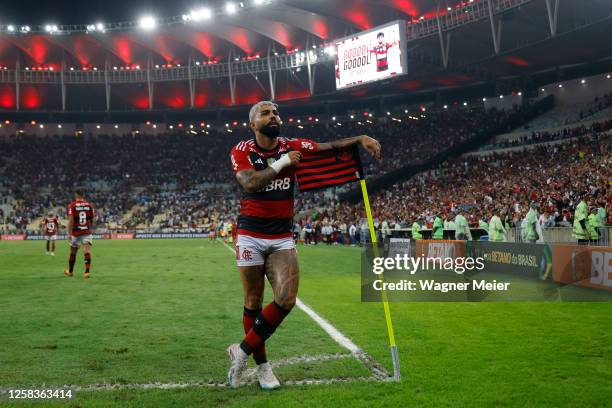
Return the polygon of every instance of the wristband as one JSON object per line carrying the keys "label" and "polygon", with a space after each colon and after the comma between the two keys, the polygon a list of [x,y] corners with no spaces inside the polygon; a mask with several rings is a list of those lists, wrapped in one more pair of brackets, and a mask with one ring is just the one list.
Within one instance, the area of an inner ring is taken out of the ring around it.
{"label": "wristband", "polygon": [[284,168],[290,165],[291,165],[291,160],[288,155],[289,154],[283,154],[280,159],[271,164],[270,166],[277,174]]}

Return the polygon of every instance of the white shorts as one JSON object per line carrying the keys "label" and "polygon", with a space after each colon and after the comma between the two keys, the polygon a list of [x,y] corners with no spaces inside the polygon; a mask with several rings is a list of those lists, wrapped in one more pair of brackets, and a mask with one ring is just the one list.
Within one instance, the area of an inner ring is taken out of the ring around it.
{"label": "white shorts", "polygon": [[93,236],[91,235],[82,235],[80,236],[71,236],[70,245],[71,247],[78,248],[84,244],[87,244],[92,245],[93,243]]}
{"label": "white shorts", "polygon": [[45,235],[45,239],[48,241],[55,241],[57,239],[57,235]]}
{"label": "white shorts", "polygon": [[238,235],[235,245],[236,257],[238,266],[250,266],[263,265],[265,262],[265,258],[271,253],[284,250],[291,250],[296,251],[295,243],[292,237],[288,237],[276,239],[269,239],[257,238],[245,235]]}

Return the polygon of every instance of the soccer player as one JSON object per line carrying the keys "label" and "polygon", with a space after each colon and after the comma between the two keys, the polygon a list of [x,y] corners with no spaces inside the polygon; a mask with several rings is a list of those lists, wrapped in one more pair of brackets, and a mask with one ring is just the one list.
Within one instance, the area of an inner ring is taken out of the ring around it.
{"label": "soccer player", "polygon": [[42,219],[40,227],[45,238],[46,242],[46,255],[55,256],[55,242],[57,238],[57,232],[59,228],[59,218],[52,212],[54,211],[49,211],[48,215]]}
{"label": "soccer player", "polygon": [[76,257],[79,247],[83,247],[85,266],[84,279],[90,279],[91,253],[91,247],[93,243],[92,230],[92,226],[94,215],[94,210],[92,205],[84,199],[84,191],[78,188],[75,193],[75,200],[67,207],[68,225],[68,238],[70,245],[69,267],[63,271],[66,276],[72,277]]}
{"label": "soccer player", "polygon": [[[232,167],[242,191],[240,214],[238,220],[235,251],[244,293],[243,327],[246,335],[240,344],[232,344],[227,348],[231,363],[227,379],[230,386],[235,388],[239,386],[249,355],[253,355],[258,368],[258,379],[262,389],[273,389],[281,386],[267,361],[265,342],[274,332],[295,305],[299,280],[299,270],[295,243],[292,236],[295,174],[295,166],[301,159],[303,154],[360,144],[371,154],[380,159],[380,144],[376,140],[364,135],[337,140],[329,143],[319,143],[306,139],[289,139],[280,137],[281,123],[277,105],[268,101],[262,101],[255,104],[249,112],[249,124],[256,137],[238,143],[231,151]],[[275,300],[261,310],[266,276],[270,282]]]}
{"label": "soccer player", "polygon": [[211,223],[209,227],[209,239],[210,241],[214,241],[216,238],[216,229],[217,227],[214,221],[211,221]]}
{"label": "soccer player", "polygon": [[378,44],[373,47],[369,52],[375,54],[377,65],[377,72],[382,72],[388,70],[388,50],[397,42],[390,43],[386,43],[384,37],[384,33],[380,31],[377,35]]}

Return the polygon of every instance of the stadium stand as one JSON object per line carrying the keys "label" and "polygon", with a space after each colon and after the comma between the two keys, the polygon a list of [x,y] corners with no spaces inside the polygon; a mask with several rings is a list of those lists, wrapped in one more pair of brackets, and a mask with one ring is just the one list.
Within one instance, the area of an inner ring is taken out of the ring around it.
{"label": "stadium stand", "polygon": [[[462,208],[472,227],[478,227],[480,219],[487,222],[493,214],[506,218],[511,226],[519,226],[531,202],[538,202],[543,213],[553,217],[554,225],[570,227],[573,220],[573,212],[578,202],[577,197],[582,192],[588,192],[589,204],[608,208],[607,223],[612,224],[612,191],[609,184],[612,179],[612,133],[608,122],[605,129],[557,144],[551,143],[523,146],[513,151],[491,151],[460,157],[444,162],[440,168],[420,174],[403,183],[399,183],[375,195],[371,199],[376,218],[381,222],[386,221],[392,226],[396,224],[406,227],[418,220],[430,227],[436,214],[452,221],[455,208]],[[359,223],[364,211],[363,207],[342,203],[334,203],[326,208],[313,209],[308,216],[334,223]]]}
{"label": "stadium stand", "polygon": [[520,130],[530,130],[534,131],[573,124],[586,120],[597,120],[611,117],[607,109],[612,103],[612,85],[608,77],[594,76],[585,79],[561,82],[557,84],[550,84],[540,89],[538,97],[554,96],[554,107],[550,110],[525,124]]}
{"label": "stadium stand", "polygon": [[[251,137],[250,129],[239,127],[229,132],[225,129],[209,129],[205,134],[175,131],[160,135],[136,134],[117,136],[41,136],[23,135],[0,138],[1,149],[7,153],[0,163],[5,200],[10,206],[4,209],[5,229],[35,229],[44,213],[50,208],[63,207],[75,186],[90,186],[93,193],[88,198],[98,206],[98,221],[109,229],[134,228],[186,228],[209,223],[211,219],[227,215],[227,209],[223,209],[223,204],[235,204],[236,189],[228,162],[228,152],[237,141]],[[503,111],[476,109],[459,109],[390,118],[385,117],[372,120],[370,116],[328,126],[317,123],[310,125],[288,125],[285,134],[289,137],[309,137],[320,141],[366,133],[379,138],[389,157],[380,164],[367,162],[368,174],[378,175],[412,161],[426,159],[435,153],[440,145],[451,146],[465,142],[478,128],[503,121],[507,114]]]}
{"label": "stadium stand", "polygon": [[520,146],[558,141],[574,138],[607,130],[612,127],[612,120],[604,121],[585,121],[574,125],[528,132],[518,132],[496,136],[491,143],[481,146],[480,150],[496,150]]}
{"label": "stadium stand", "polygon": [[[502,129],[529,118],[526,108],[505,111],[470,107],[398,115],[355,111],[321,123],[307,116],[286,121],[284,135],[326,141],[357,134],[367,134],[380,139],[386,159],[378,164],[365,158],[365,168],[369,178],[392,174],[413,163],[438,163],[429,169],[424,168],[413,177],[393,183],[371,197],[378,222],[405,227],[417,219],[429,226],[436,213],[452,219],[454,209],[460,207],[468,211],[468,219],[474,227],[494,213],[505,216],[511,225],[518,225],[530,200],[538,200],[560,226],[571,222],[576,194],[584,190],[593,195],[593,204],[610,202],[609,186],[611,157],[610,132],[612,120],[598,122],[586,121],[575,125],[538,131],[519,132],[497,136],[489,144],[473,145],[473,139],[485,129]],[[227,160],[227,153],[236,142],[250,137],[250,130],[244,126],[207,128],[200,132],[176,130],[156,134],[35,136],[26,134],[0,138],[1,149],[8,153],[0,158],[3,197],[0,209],[2,231],[35,231],[45,213],[51,209],[62,216],[73,189],[83,185],[91,187],[89,198],[98,208],[97,221],[101,231],[205,231],[233,220],[238,210],[237,190]],[[360,226],[364,208],[341,202],[337,194],[347,190],[346,186],[337,190],[301,194],[296,197],[297,229],[304,238],[304,227],[309,224],[316,232],[330,225],[333,229],[333,242],[348,241],[345,233],[351,225]],[[469,146],[476,152],[459,157],[454,153]],[[591,112],[604,111],[608,102],[601,100]],[[559,166],[566,166],[570,171],[558,172]]]}

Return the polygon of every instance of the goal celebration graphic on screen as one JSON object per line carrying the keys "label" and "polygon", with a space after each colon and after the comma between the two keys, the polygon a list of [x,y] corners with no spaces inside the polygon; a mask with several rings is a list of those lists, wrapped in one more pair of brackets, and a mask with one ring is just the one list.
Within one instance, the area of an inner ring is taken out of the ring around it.
{"label": "goal celebration graphic on screen", "polygon": [[405,60],[405,53],[402,49],[403,43],[401,39],[402,23],[396,22],[390,25],[375,28],[357,35],[339,40],[336,44],[337,51],[336,60],[336,88],[341,89],[388,78],[406,73]]}

